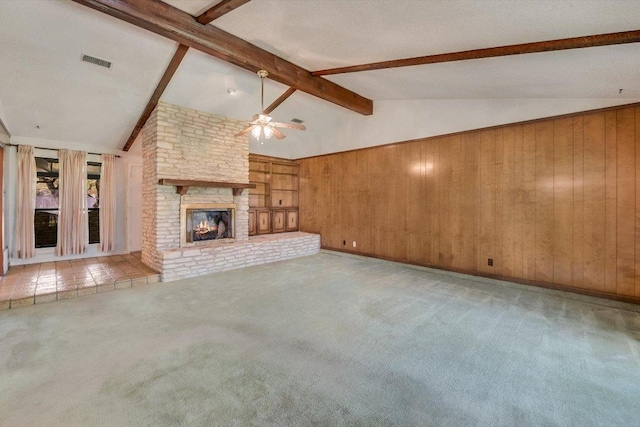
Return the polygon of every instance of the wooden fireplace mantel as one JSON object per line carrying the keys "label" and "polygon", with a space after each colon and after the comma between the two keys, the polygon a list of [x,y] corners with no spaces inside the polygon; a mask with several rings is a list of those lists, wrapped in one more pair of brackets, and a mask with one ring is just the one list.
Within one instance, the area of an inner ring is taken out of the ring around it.
{"label": "wooden fireplace mantel", "polygon": [[172,185],[176,186],[176,192],[181,195],[185,195],[188,191],[190,187],[226,188],[231,188],[234,196],[238,196],[242,194],[243,191],[246,187],[251,189],[256,188],[256,184],[245,183],[223,182],[215,181],[193,180],[170,179],[164,178],[159,180],[159,185]]}

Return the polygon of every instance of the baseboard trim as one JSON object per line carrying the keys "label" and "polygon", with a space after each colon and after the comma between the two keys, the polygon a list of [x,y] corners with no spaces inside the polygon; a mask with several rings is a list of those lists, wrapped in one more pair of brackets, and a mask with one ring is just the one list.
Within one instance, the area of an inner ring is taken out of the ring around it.
{"label": "baseboard trim", "polygon": [[339,249],[325,246],[321,246],[321,249],[331,251],[395,262],[438,270],[468,275],[478,277],[504,281],[525,285],[589,296],[638,305],[640,305],[640,297],[620,295],[601,291],[586,289],[551,283],[543,282],[485,273],[474,271],[415,262],[409,260],[397,259],[372,254],[353,251],[346,249]]}

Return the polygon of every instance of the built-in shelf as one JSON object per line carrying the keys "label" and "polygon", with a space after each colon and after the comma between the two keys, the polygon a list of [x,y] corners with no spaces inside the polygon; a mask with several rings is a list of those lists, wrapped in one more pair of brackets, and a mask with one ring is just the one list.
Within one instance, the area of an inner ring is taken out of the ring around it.
{"label": "built-in shelf", "polygon": [[252,189],[256,188],[256,184],[212,181],[196,180],[191,180],[169,179],[164,178],[159,180],[159,185],[171,185],[176,186],[176,192],[181,195],[183,195],[187,193],[190,187],[224,188],[231,188],[234,196],[238,196],[242,194],[243,190],[246,188]]}

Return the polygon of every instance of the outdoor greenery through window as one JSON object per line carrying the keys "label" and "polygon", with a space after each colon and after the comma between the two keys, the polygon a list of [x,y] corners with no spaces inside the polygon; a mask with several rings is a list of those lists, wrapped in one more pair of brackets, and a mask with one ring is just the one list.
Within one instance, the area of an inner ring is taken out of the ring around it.
{"label": "outdoor greenery through window", "polygon": [[[35,248],[55,247],[57,243],[57,230],[59,210],[59,164],[57,159],[36,158],[37,178],[35,218],[34,222],[35,234]],[[101,163],[87,162],[87,186],[86,191],[88,214],[89,244],[99,243],[100,239],[99,232],[99,199],[100,173]]]}

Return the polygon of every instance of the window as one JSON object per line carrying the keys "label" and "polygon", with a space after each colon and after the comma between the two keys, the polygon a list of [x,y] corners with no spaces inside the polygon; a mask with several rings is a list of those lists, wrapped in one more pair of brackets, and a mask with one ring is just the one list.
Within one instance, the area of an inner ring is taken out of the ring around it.
{"label": "window", "polygon": [[99,201],[100,175],[101,163],[89,162],[87,164],[87,200],[88,216],[89,238],[89,244],[100,243],[99,211]]}
{"label": "window", "polygon": [[[35,218],[34,223],[36,248],[55,247],[57,243],[57,230],[59,210],[59,164],[57,159],[36,158],[37,178]],[[99,230],[99,201],[100,171],[101,163],[87,162],[87,185],[88,231],[90,244],[99,243],[100,239]]]}
{"label": "window", "polygon": [[35,217],[34,223],[35,229],[35,248],[50,247],[55,247],[57,243],[57,227],[59,211],[59,165],[57,159],[52,159],[36,158],[37,180],[36,194]]}

